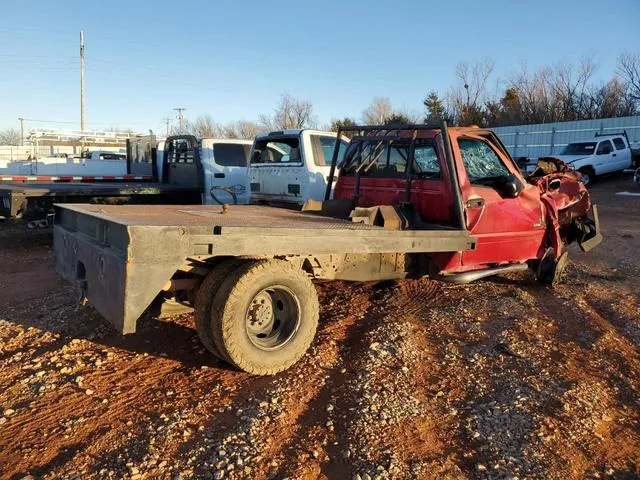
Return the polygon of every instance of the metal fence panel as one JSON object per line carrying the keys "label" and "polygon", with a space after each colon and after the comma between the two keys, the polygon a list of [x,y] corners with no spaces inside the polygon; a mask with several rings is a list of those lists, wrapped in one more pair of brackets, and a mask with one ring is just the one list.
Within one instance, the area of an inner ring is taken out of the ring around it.
{"label": "metal fence panel", "polygon": [[559,154],[562,148],[572,142],[592,140],[596,133],[606,134],[626,131],[632,148],[640,148],[640,116],[624,117],[551,123],[543,124],[523,125],[493,128],[514,158],[521,157],[536,158],[547,155]]}

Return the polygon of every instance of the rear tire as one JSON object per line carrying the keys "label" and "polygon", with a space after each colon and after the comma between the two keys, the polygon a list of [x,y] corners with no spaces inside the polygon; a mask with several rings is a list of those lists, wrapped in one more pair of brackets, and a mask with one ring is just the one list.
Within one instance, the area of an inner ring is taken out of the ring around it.
{"label": "rear tire", "polygon": [[317,328],[319,315],[319,305],[316,290],[309,277],[300,269],[281,259],[247,263],[231,273],[215,295],[211,309],[211,336],[223,355],[241,370],[258,375],[272,375],[287,369],[301,358],[310,346]]}
{"label": "rear tire", "polygon": [[584,185],[586,186],[590,186],[593,182],[595,178],[595,172],[592,167],[583,167],[578,170],[578,172],[580,172],[582,176],[581,180]]}
{"label": "rear tire", "polygon": [[214,297],[223,281],[228,277],[231,272],[241,266],[243,261],[235,259],[231,259],[224,261],[212,269],[198,289],[194,309],[194,313],[196,329],[201,342],[209,351],[222,360],[229,361],[217,347],[211,335],[210,324],[211,309]]}

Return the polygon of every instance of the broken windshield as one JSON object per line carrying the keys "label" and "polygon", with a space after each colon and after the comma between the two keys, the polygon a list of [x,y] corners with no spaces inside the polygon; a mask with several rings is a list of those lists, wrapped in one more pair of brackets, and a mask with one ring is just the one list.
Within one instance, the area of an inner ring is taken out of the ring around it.
{"label": "broken windshield", "polygon": [[509,175],[509,171],[497,155],[488,144],[481,140],[471,139],[459,139],[458,143],[464,165],[471,183],[482,184],[492,184]]}

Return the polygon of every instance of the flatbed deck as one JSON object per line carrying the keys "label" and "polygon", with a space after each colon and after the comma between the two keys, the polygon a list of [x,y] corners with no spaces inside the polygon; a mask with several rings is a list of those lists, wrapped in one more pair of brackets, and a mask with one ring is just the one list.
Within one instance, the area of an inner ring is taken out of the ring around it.
{"label": "flatbed deck", "polygon": [[200,193],[198,189],[163,183],[142,182],[144,183],[130,182],[35,182],[31,183],[17,182],[0,182],[0,216],[13,217],[26,210],[26,205],[40,204],[50,207],[53,202],[86,202],[96,198],[127,198],[138,197],[146,199],[145,203],[153,203],[150,198],[157,198],[170,199],[179,204],[184,199],[185,203],[193,203],[200,200]]}
{"label": "flatbed deck", "polygon": [[56,206],[56,223],[54,227],[54,247],[58,271],[69,281],[84,283],[88,300],[123,333],[134,333],[136,321],[175,272],[190,261],[206,261],[217,257],[338,255],[357,254],[388,254],[430,252],[452,252],[473,249],[477,240],[466,231],[446,228],[415,231],[398,231],[315,214],[265,206],[231,205],[224,214],[222,206],[182,205],[121,205],[65,204]]}
{"label": "flatbed deck", "polygon": [[[230,205],[224,214],[222,206],[190,205],[129,205],[125,206],[109,205],[69,204],[60,206],[60,225],[66,227],[70,224],[66,220],[72,211],[74,220],[81,214],[88,223],[107,222],[129,232],[128,238],[136,236],[178,233],[184,239],[180,244],[181,253],[185,256],[294,255],[313,253],[318,254],[459,251],[474,248],[475,240],[468,232],[445,227],[429,230],[390,230],[375,226],[304,212],[272,207],[247,205]],[[144,257],[151,254],[147,251],[138,251],[130,241],[125,248],[131,253],[138,253]]]}

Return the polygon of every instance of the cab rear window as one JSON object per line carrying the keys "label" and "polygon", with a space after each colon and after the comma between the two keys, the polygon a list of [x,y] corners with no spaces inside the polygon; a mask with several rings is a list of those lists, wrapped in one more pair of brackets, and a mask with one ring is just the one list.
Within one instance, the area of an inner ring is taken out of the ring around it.
{"label": "cab rear window", "polygon": [[275,138],[272,140],[262,140],[256,143],[251,160],[251,165],[288,166],[295,164],[300,165],[302,161],[299,141],[297,137],[284,137],[282,138]]}
{"label": "cab rear window", "polygon": [[[369,140],[352,141],[346,153],[341,168],[341,175],[354,175],[358,174],[363,177],[405,177],[408,163],[411,144],[409,140],[387,140],[379,141],[374,137]],[[414,146],[414,159],[412,176],[420,178],[438,179],[441,174],[440,162],[435,147],[432,143],[418,141]]]}
{"label": "cab rear window", "polygon": [[621,138],[614,138],[613,140],[616,150],[622,150],[626,148],[626,146],[624,140]]}

